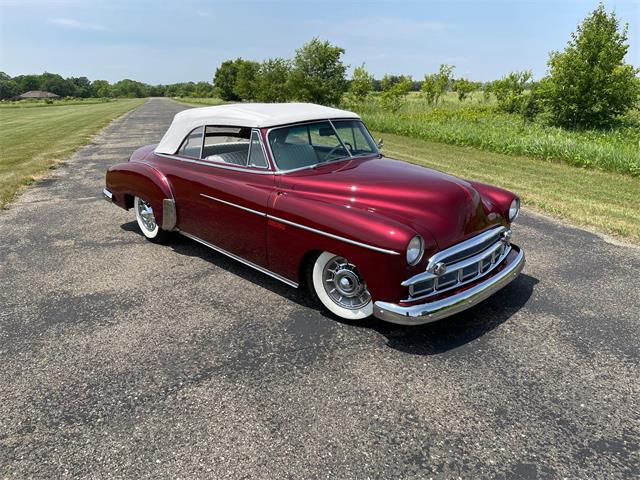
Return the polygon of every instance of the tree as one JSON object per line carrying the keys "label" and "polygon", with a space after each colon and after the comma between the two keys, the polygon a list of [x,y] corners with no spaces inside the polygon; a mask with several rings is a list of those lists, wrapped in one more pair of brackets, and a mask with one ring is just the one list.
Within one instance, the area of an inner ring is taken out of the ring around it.
{"label": "tree", "polygon": [[204,98],[213,96],[213,87],[209,82],[200,81],[195,84],[195,88],[193,94],[194,97]]}
{"label": "tree", "polygon": [[0,72],[0,100],[10,99],[16,96],[20,93],[19,88],[17,82],[4,72]]}
{"label": "tree", "polygon": [[326,41],[322,41],[318,38],[314,38],[297,50],[293,62],[293,67],[289,79],[288,84],[294,97],[300,100],[327,105],[335,105],[339,103],[347,85],[345,77],[346,68],[341,59],[345,49],[335,46]]}
{"label": "tree", "polygon": [[287,59],[279,58],[265,60],[260,66],[257,72],[254,83],[254,93],[256,101],[265,102],[287,102],[290,98],[290,92],[288,88],[288,83],[291,67],[290,63]]}
{"label": "tree", "polygon": [[148,96],[148,92],[149,86],[140,82],[129,79],[125,79],[117,82],[111,87],[111,96],[116,97],[139,98]]}
{"label": "tree", "polygon": [[441,64],[439,68],[439,72],[431,74],[425,75],[424,81],[422,82],[421,91],[424,97],[429,104],[437,105],[438,102],[441,96],[445,94],[452,80],[452,74],[455,67],[445,64]]}
{"label": "tree", "polygon": [[40,84],[39,89],[50,92],[62,97],[71,96],[75,95],[76,86],[70,80],[66,80],[59,75],[46,72],[40,76]]}
{"label": "tree", "polygon": [[412,88],[413,82],[410,76],[403,76],[397,77],[397,81],[392,81],[390,75],[385,75],[381,83],[384,87],[381,96],[382,103],[385,108],[390,110],[394,113],[404,106],[406,101],[406,97]]}
{"label": "tree", "polygon": [[504,112],[513,113],[521,111],[526,100],[526,89],[532,77],[532,71],[515,71],[502,78],[493,82],[491,90],[495,95],[497,100],[498,108]]}
{"label": "tree", "polygon": [[551,52],[548,63],[550,75],[542,81],[542,87],[547,107],[553,122],[562,126],[575,128],[608,126],[613,123],[619,115],[623,114],[634,106],[640,97],[640,81],[636,76],[640,71],[623,62],[629,47],[627,34],[628,24],[621,29],[614,11],[608,15],[602,3],[578,25],[577,32],[572,34],[567,46],[563,52]]}
{"label": "tree", "polygon": [[457,79],[453,84],[453,89],[458,95],[458,101],[463,102],[470,94],[478,89],[478,85],[474,82],[464,79]]}
{"label": "tree", "polygon": [[238,59],[236,60],[230,60],[224,61],[216,71],[214,77],[213,82],[216,93],[222,100],[229,101],[236,101],[241,99],[235,92],[235,88],[237,75],[237,61],[242,59]]}
{"label": "tree", "polygon": [[97,97],[105,98],[110,96],[111,90],[110,86],[108,81],[104,80],[94,80],[92,83],[92,89]]}
{"label": "tree", "polygon": [[356,101],[363,102],[373,89],[374,83],[374,78],[365,68],[364,62],[362,65],[355,68],[349,86],[349,92],[352,94]]}
{"label": "tree", "polygon": [[240,99],[245,101],[250,100],[254,100],[255,96],[255,79],[260,65],[258,62],[246,60],[238,59],[236,61],[236,79],[234,88],[234,92]]}

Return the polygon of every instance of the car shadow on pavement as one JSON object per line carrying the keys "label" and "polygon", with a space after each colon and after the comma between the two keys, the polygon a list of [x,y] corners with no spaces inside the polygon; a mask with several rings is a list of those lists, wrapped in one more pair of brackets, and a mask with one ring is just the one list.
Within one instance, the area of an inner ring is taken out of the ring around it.
{"label": "car shadow on pavement", "polygon": [[[387,346],[396,350],[417,355],[430,355],[439,354],[462,346],[486,334],[506,321],[526,304],[533,292],[538,279],[522,273],[510,284],[479,304],[458,314],[429,324],[417,326],[405,326],[392,324],[373,318],[359,322],[347,322],[319,308],[302,289],[292,288],[243,264],[179,234],[175,234],[167,243],[177,254],[202,258],[219,268],[238,276],[304,307],[313,309],[331,321],[339,322],[357,328],[372,329],[387,338]],[[137,233],[143,236],[134,220],[120,226],[123,230]]]}
{"label": "car shadow on pavement", "polygon": [[396,350],[417,355],[431,355],[440,354],[458,348],[475,340],[491,331],[508,320],[524,306],[532,295],[538,279],[525,274],[520,274],[512,283],[477,305],[467,310],[432,323],[419,326],[405,326],[389,324],[381,321],[371,320],[369,325],[362,325],[363,327],[372,328],[387,338],[387,346]]}

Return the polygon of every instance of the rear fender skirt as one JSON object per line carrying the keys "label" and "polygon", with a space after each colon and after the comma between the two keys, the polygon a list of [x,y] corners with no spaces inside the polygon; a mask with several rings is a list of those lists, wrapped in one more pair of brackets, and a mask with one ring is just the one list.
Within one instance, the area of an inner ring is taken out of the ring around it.
{"label": "rear fender skirt", "polygon": [[126,195],[138,196],[150,202],[157,219],[162,219],[162,230],[172,230],[176,228],[178,223],[174,193],[169,181],[164,174],[148,164],[140,162],[124,162],[109,168],[106,175],[106,187],[113,195],[113,201],[122,208],[127,209]]}

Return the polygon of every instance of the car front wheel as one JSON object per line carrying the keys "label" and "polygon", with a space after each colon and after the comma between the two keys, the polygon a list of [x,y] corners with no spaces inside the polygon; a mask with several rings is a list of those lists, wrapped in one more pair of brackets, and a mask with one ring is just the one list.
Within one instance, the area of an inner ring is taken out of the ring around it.
{"label": "car front wheel", "polygon": [[134,208],[138,225],[144,236],[149,240],[153,242],[163,242],[166,238],[166,232],[161,229],[157,223],[151,204],[145,200],[137,196],[134,198]]}
{"label": "car front wheel", "polygon": [[309,273],[308,283],[316,297],[324,307],[334,314],[343,319],[352,321],[366,318],[373,314],[373,303],[366,284],[355,266],[346,259],[329,252],[324,252],[318,256]]}

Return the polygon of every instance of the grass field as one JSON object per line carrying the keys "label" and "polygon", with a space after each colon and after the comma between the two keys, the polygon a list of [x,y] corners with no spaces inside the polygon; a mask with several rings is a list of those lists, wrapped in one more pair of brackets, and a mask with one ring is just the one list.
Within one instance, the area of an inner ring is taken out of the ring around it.
{"label": "grass field", "polygon": [[38,108],[13,107],[9,104],[0,107],[0,189],[0,207],[11,200],[20,186],[31,182],[44,171],[70,155],[81,146],[87,143],[94,134],[115,118],[143,103],[143,99],[129,99],[106,102],[82,102],[71,105],[48,105]]}
{"label": "grass field", "polygon": [[625,237],[640,245],[640,178],[616,173],[576,168],[563,163],[550,163],[540,159],[487,152],[468,147],[454,146],[380,132],[373,132],[377,137],[382,136],[385,144],[384,151],[386,155],[419,164],[462,177],[496,185],[518,193],[524,204],[538,210],[566,219],[572,223],[589,227],[604,233]]}
{"label": "grass field", "polygon": [[370,129],[428,140],[463,146],[472,146],[483,150],[514,155],[523,155],[549,161],[561,161],[571,165],[627,174],[640,177],[640,113],[637,109],[628,114],[618,128],[602,131],[571,131],[546,125],[540,120],[525,123],[520,115],[497,112],[493,102],[482,102],[478,93],[475,99],[459,102],[451,92],[438,107],[430,107],[416,94],[409,95],[406,105],[395,114],[389,112],[373,97],[357,109]]}

